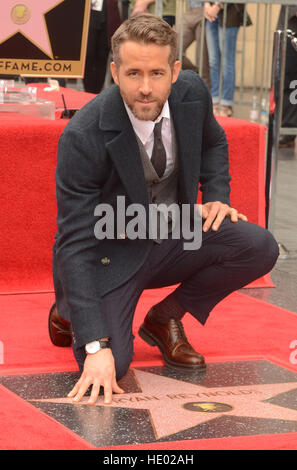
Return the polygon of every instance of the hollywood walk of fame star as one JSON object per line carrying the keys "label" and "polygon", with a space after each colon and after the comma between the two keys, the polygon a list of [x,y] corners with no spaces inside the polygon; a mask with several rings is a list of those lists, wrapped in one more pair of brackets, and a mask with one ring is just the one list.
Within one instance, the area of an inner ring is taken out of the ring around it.
{"label": "hollywood walk of fame star", "polygon": [[[297,411],[264,401],[275,396],[296,389],[297,395],[297,382],[240,386],[218,387],[210,388],[134,369],[134,374],[141,391],[136,393],[126,393],[122,395],[113,395],[113,402],[109,405],[104,405],[102,395],[98,399],[95,405],[116,408],[145,409],[149,412],[156,439],[160,439],[225,415],[243,417],[263,418],[280,420],[297,421]],[[38,399],[29,401],[72,404],[72,398],[54,398],[52,399]],[[72,406],[87,405],[88,398],[84,397],[79,403]]]}
{"label": "hollywood walk of fame star", "polygon": [[0,44],[8,39],[18,32],[22,34],[50,57],[53,57],[48,35],[44,14],[65,0],[20,0],[19,2],[16,0],[5,0],[5,2],[1,2],[1,15]]}

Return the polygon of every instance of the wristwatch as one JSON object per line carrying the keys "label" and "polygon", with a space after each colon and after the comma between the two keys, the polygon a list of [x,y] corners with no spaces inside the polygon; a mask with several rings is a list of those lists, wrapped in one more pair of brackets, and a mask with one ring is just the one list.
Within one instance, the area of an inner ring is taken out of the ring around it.
{"label": "wristwatch", "polygon": [[87,354],[94,354],[98,352],[102,349],[109,348],[111,348],[111,339],[105,340],[103,340],[99,339],[86,344],[85,346],[85,350]]}

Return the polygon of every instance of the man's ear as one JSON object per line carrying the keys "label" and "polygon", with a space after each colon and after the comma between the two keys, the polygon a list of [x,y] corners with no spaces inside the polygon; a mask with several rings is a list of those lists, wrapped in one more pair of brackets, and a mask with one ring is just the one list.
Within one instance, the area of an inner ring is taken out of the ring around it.
{"label": "man's ear", "polygon": [[178,60],[176,60],[173,65],[172,82],[173,83],[175,83],[179,75],[179,74],[181,67],[181,62]]}
{"label": "man's ear", "polygon": [[110,63],[110,68],[112,76],[113,79],[116,84],[119,85],[118,75],[117,71],[117,67],[115,63],[113,62]]}

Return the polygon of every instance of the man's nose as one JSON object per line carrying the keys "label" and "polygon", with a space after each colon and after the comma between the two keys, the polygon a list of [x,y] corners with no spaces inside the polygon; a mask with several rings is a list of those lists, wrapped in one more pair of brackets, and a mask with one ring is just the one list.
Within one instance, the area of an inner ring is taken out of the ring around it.
{"label": "man's nose", "polygon": [[139,91],[144,95],[148,95],[150,94],[152,90],[151,83],[150,79],[147,77],[148,78],[143,78],[141,82]]}

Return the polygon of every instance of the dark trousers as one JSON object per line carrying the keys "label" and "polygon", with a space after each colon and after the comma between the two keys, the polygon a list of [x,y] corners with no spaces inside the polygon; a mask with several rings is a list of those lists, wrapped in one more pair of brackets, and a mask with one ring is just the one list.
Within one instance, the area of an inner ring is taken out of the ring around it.
{"label": "dark trousers", "polygon": [[[135,309],[142,292],[146,289],[151,289],[178,284],[175,294],[177,301],[203,325],[215,305],[231,293],[267,273],[271,270],[277,259],[279,251],[278,246],[270,232],[257,225],[241,221],[233,224],[229,219],[225,219],[217,233],[211,230],[203,234],[201,249],[195,250],[184,250],[183,246],[184,240],[169,239],[154,245],[149,256],[139,271],[129,281],[102,298],[106,316],[109,322],[112,339],[112,348],[118,380],[126,374],[133,357],[133,340],[132,325]],[[84,348],[76,349],[74,345],[74,355],[82,372],[85,357]]]}
{"label": "dark trousers", "polygon": [[104,85],[107,66],[107,62],[110,48],[108,43],[107,28],[107,24],[102,12],[99,12],[92,10],[91,13],[88,37],[86,59],[84,77],[83,82],[85,91],[91,93],[97,94],[100,93]]}

